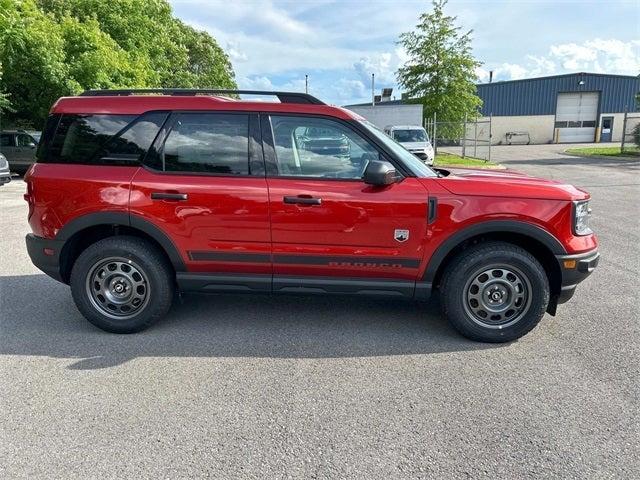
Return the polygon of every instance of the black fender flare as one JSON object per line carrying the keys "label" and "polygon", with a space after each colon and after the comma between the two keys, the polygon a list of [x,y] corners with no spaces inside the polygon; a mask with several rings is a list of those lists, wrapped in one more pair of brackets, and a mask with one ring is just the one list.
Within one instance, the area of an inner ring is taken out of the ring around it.
{"label": "black fender flare", "polygon": [[538,226],[527,222],[512,220],[493,220],[475,224],[467,227],[447,237],[437,248],[429,260],[422,280],[431,285],[434,281],[438,270],[447,256],[459,245],[463,242],[478,235],[490,233],[515,233],[535,239],[546,247],[555,255],[562,255],[567,253],[561,242],[549,232]]}
{"label": "black fender flare", "polygon": [[87,228],[95,226],[104,225],[116,226],[119,225],[130,227],[141,231],[153,238],[163,249],[169,258],[174,268],[178,272],[183,272],[187,271],[184,261],[178,249],[170,237],[154,224],[140,216],[131,214],[127,212],[97,212],[80,216],[67,223],[57,234],[55,239],[64,243],[77,233]]}

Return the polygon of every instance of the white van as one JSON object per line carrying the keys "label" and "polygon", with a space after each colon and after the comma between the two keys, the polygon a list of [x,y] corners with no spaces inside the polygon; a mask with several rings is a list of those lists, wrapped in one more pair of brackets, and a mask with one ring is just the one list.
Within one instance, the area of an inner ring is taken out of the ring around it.
{"label": "white van", "polygon": [[434,160],[434,151],[427,133],[423,127],[419,126],[402,126],[395,125],[385,127],[384,132],[389,136],[423,161],[426,165],[432,165]]}

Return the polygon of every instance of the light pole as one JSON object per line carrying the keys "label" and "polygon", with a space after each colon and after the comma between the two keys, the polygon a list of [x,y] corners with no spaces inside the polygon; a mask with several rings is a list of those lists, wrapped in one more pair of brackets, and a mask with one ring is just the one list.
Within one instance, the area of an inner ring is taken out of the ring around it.
{"label": "light pole", "polygon": [[305,93],[308,94],[308,74],[305,74]]}
{"label": "light pole", "polygon": [[375,75],[376,74],[372,73],[371,83],[372,101],[372,106],[375,106]]}

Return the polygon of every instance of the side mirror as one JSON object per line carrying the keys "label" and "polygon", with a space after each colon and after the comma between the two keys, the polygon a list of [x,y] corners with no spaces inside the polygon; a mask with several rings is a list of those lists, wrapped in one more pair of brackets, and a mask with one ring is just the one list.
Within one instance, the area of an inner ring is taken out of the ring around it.
{"label": "side mirror", "polygon": [[376,160],[370,161],[365,170],[363,177],[364,182],[369,185],[382,186],[393,184],[397,182],[397,173],[394,167],[387,162]]}
{"label": "side mirror", "polygon": [[31,142],[27,144],[27,146],[32,149],[36,148],[37,145],[35,143]]}

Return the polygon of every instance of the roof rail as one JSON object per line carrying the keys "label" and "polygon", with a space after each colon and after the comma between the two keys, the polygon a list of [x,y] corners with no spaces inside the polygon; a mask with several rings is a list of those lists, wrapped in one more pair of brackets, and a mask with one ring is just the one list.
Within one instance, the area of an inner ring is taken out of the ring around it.
{"label": "roof rail", "polygon": [[217,95],[242,95],[240,94],[273,96],[277,97],[281,103],[310,104],[321,105],[325,105],[325,103],[313,96],[305,93],[295,92],[276,92],[270,91],[248,90],[218,89],[198,89],[176,88],[149,88],[147,89],[119,89],[97,90],[87,90],[80,94],[80,96],[126,96],[140,94],[157,94],[175,96]]}

